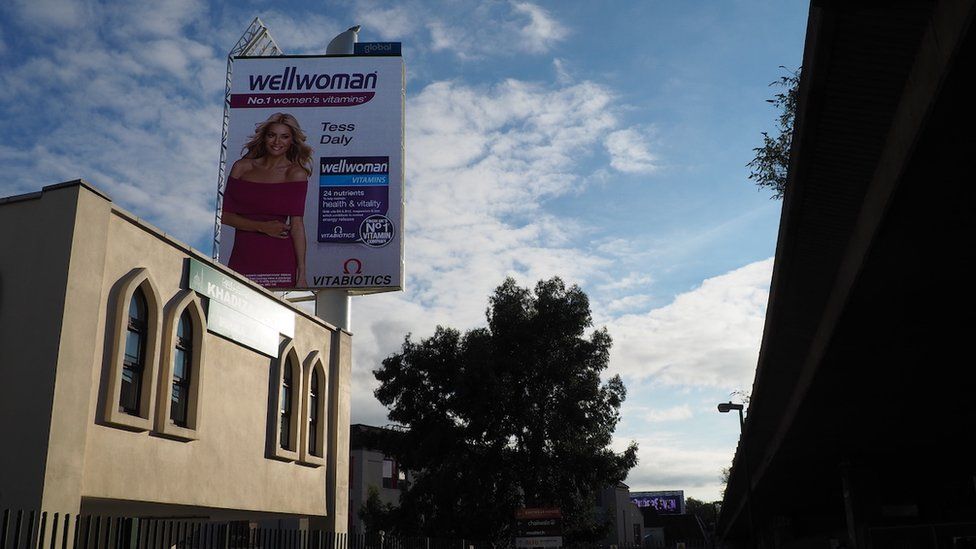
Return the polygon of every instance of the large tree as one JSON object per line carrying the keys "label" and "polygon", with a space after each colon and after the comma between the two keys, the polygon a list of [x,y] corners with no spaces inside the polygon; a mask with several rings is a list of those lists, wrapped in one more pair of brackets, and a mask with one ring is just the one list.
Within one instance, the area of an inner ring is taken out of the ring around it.
{"label": "large tree", "polygon": [[561,507],[563,514],[563,532],[567,543],[599,540],[606,526],[593,514],[596,491],[623,480],[637,461],[634,442],[620,455],[609,448],[626,390],[618,375],[603,382],[600,376],[608,365],[611,340],[605,329],[589,331],[592,321],[587,295],[576,286],[566,287],[559,277],[539,282],[533,291],[508,278],[489,298],[486,327],[465,332],[439,326],[433,336],[416,343],[407,335],[400,352],[388,357],[374,373],[380,384],[374,395],[389,408],[389,419],[407,428],[403,433],[374,442],[412,473],[412,482],[402,495],[395,522],[402,533],[472,538],[504,543],[513,536],[514,512],[519,507]]}

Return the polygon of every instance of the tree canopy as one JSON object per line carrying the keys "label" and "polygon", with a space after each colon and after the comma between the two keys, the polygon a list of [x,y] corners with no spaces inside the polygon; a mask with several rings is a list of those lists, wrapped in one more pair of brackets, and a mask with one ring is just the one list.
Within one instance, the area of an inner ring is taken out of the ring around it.
{"label": "tree canopy", "polygon": [[714,531],[718,514],[716,506],[719,502],[706,502],[690,497],[685,501],[685,510],[686,514],[698,516],[708,535],[711,535]]}
{"label": "tree canopy", "polygon": [[765,100],[781,111],[778,118],[778,133],[774,138],[767,132],[762,132],[763,145],[753,149],[755,156],[747,165],[751,170],[749,177],[761,188],[767,188],[773,191],[772,199],[782,199],[787,185],[793,130],[797,104],[800,68],[771,83],[770,86],[779,86],[784,90],[774,95],[772,99]]}
{"label": "tree canopy", "polygon": [[459,537],[504,542],[513,537],[514,510],[521,507],[561,507],[563,515],[563,533],[566,543],[592,541],[602,537],[606,525],[592,514],[597,490],[621,481],[637,462],[635,442],[619,455],[609,448],[626,390],[618,375],[602,382],[600,375],[608,366],[611,339],[605,329],[593,330],[588,298],[578,286],[567,287],[558,277],[538,282],[533,291],[508,278],[489,298],[486,327],[462,332],[438,326],[433,336],[415,343],[408,333],[400,351],[388,357],[374,373],[380,384],[374,395],[389,409],[389,419],[407,428],[374,444],[411,471],[412,480],[392,514],[393,527],[401,533]]}

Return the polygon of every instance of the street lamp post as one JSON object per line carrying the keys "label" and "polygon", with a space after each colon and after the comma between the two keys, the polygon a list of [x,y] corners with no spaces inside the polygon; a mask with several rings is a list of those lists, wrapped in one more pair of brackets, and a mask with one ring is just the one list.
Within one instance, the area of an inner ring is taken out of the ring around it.
{"label": "street lamp post", "polygon": [[748,459],[748,453],[742,443],[744,430],[744,417],[743,412],[744,408],[743,404],[738,404],[731,402],[719,403],[717,406],[719,412],[726,413],[736,409],[738,412],[740,427],[740,449],[742,453],[743,464],[745,471],[747,486],[747,509],[751,541],[754,545],[756,541],[755,533],[755,529],[752,506],[752,487],[751,470]]}

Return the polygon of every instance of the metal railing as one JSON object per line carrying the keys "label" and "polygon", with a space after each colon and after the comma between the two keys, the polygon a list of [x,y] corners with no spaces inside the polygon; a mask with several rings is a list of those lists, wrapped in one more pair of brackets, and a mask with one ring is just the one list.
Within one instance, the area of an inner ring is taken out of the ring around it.
{"label": "metal railing", "polygon": [[0,549],[484,549],[487,545],[469,540],[397,537],[375,533],[340,533],[308,528],[261,527],[246,521],[211,521],[203,519],[167,519],[139,517],[77,515],[7,509],[0,514]]}

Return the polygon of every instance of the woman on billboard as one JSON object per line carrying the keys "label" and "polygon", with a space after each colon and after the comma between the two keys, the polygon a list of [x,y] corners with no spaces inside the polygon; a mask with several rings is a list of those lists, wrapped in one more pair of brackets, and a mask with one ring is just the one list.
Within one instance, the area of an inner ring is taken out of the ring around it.
{"label": "woman on billboard", "polygon": [[284,113],[276,113],[257,125],[254,133],[242,149],[242,156],[231,168],[224,193],[221,222],[236,229],[228,266],[258,283],[268,288],[307,288],[305,262],[306,248],[304,213],[308,181],[312,171],[312,148],[305,143],[306,136],[294,116]]}

